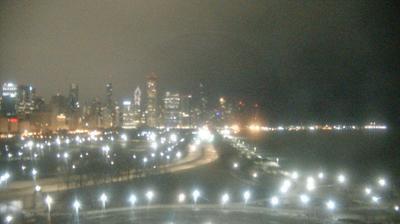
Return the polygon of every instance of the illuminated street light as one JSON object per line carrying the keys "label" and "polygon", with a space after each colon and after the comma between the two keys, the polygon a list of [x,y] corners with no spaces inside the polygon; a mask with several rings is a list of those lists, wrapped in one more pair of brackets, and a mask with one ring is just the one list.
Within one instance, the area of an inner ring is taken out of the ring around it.
{"label": "illuminated street light", "polygon": [[379,178],[378,181],[379,186],[384,187],[388,184],[387,183],[385,179],[383,178]]}
{"label": "illuminated street light", "polygon": [[230,199],[229,195],[226,193],[224,193],[221,198],[221,204],[224,205],[228,203]]}
{"label": "illuminated street light", "polygon": [[280,192],[284,194],[287,193],[290,188],[292,184],[290,180],[284,180],[282,186],[280,188]]}
{"label": "illuminated street light", "polygon": [[126,134],[122,134],[121,136],[121,140],[126,142],[128,139],[128,138]]}
{"label": "illuminated street light", "polygon": [[80,207],[81,209],[81,203],[77,200],[76,199],[73,203],[73,207],[75,210],[76,214],[80,213],[79,212]]}
{"label": "illuminated street light", "polygon": [[69,155],[66,151],[63,155],[64,159],[68,159],[69,157]]}
{"label": "illuminated street light", "polygon": [[274,207],[278,205],[279,203],[279,198],[276,196],[274,196],[270,198],[270,204]]}
{"label": "illuminated street light", "polygon": [[103,146],[102,149],[103,153],[108,154],[110,150],[110,148],[107,144],[106,146]]}
{"label": "illuminated street light", "polygon": [[182,154],[179,150],[176,154],[176,156],[179,160],[181,158]]}
{"label": "illuminated street light", "polygon": [[247,190],[243,193],[243,197],[245,204],[247,204],[249,199],[250,199],[251,195],[250,191],[248,190]]}
{"label": "illuminated street light", "polygon": [[32,173],[33,178],[35,178],[37,176],[38,172],[35,168],[33,168],[31,173]]}
{"label": "illuminated street light", "polygon": [[148,201],[148,203],[151,203],[152,199],[153,201],[154,196],[154,192],[152,191],[147,191],[145,195]]}
{"label": "illuminated street light", "polygon": [[372,191],[371,188],[367,187],[364,189],[364,191],[366,195],[370,195]]}
{"label": "illuminated street light", "polygon": [[187,196],[183,193],[180,193],[178,196],[178,201],[179,203],[183,203],[185,201],[186,197]]}
{"label": "illuminated street light", "polygon": [[397,213],[400,209],[400,207],[398,205],[394,205],[394,209]]}
{"label": "illuminated street light", "polygon": [[321,172],[318,174],[318,178],[321,180],[325,178],[323,177],[325,177],[323,172]]}
{"label": "illuminated street light", "polygon": [[45,202],[48,208],[49,213],[51,210],[51,206],[53,202],[53,200],[51,196],[47,195],[45,199]]}
{"label": "illuminated street light", "polygon": [[6,216],[4,221],[6,222],[4,223],[8,223],[7,224],[12,222],[13,218],[13,216],[9,215]]}
{"label": "illuminated street light", "polygon": [[105,208],[106,203],[108,200],[108,198],[106,194],[104,193],[102,193],[100,197],[101,198],[99,198],[102,203],[102,206],[104,210]]}
{"label": "illuminated street light", "polygon": [[304,194],[302,194],[301,193],[300,198],[301,203],[305,205],[309,203],[310,199],[308,195]]}
{"label": "illuminated street light", "polygon": [[373,203],[378,204],[380,199],[380,198],[376,196],[372,196],[372,198],[371,198]]}
{"label": "illuminated street light", "polygon": [[306,189],[309,191],[314,191],[316,187],[315,185],[315,181],[313,177],[308,177],[306,181]]}
{"label": "illuminated street light", "polygon": [[136,204],[137,200],[137,198],[135,194],[131,194],[129,198],[129,201],[132,207],[133,206]]}
{"label": "illuminated street light", "polygon": [[299,176],[298,172],[297,171],[293,171],[291,175],[291,178],[295,180],[297,180]]}
{"label": "illuminated street light", "polygon": [[35,191],[38,192],[40,192],[41,188],[41,186],[37,185],[35,187]]}
{"label": "illuminated street light", "polygon": [[200,194],[199,189],[198,191],[197,189],[193,191],[192,195],[194,203],[196,204],[199,197],[200,197]]}
{"label": "illuminated street light", "polygon": [[336,207],[336,203],[334,201],[330,200],[325,203],[327,204],[325,204],[327,209],[330,210],[334,210]]}
{"label": "illuminated street light", "polygon": [[344,184],[346,181],[346,177],[342,174],[340,174],[340,176],[339,174],[337,179],[340,184]]}
{"label": "illuminated street light", "polygon": [[151,148],[154,150],[155,150],[159,147],[158,146],[157,142],[152,142],[151,144]]}
{"label": "illuminated street light", "polygon": [[236,169],[240,166],[239,165],[236,161],[234,164],[233,162],[233,168]]}
{"label": "illuminated street light", "polygon": [[173,134],[170,135],[170,141],[172,142],[176,142],[178,137],[177,136],[177,135],[173,133]]}
{"label": "illuminated street light", "polygon": [[7,171],[6,173],[0,176],[0,184],[4,182],[7,184],[8,181],[10,177],[10,175]]}

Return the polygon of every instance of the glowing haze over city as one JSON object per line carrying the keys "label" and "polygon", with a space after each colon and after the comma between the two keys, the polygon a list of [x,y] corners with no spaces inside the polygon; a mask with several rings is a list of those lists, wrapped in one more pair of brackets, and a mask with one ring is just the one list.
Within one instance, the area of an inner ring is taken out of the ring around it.
{"label": "glowing haze over city", "polygon": [[400,23],[394,1],[177,1],[96,1],[51,1],[5,0],[0,2],[0,141],[0,223],[16,223],[175,223],[213,224],[224,223],[400,223],[399,102],[400,88],[395,84],[400,66],[397,45]]}

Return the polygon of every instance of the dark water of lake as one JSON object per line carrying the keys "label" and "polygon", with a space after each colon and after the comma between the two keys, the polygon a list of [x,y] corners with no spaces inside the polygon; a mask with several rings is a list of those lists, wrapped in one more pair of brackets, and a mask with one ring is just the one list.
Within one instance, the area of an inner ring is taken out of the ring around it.
{"label": "dark water of lake", "polygon": [[[307,131],[297,132],[273,132],[261,133],[257,135],[248,135],[248,138],[251,143],[257,146],[259,150],[266,155],[282,157],[281,160],[285,167],[289,169],[309,170],[322,169],[328,172],[345,172],[354,178],[362,180],[371,177],[382,175],[390,177],[393,182],[400,179],[400,132],[396,130],[372,131],[359,130],[357,131],[332,131],[328,132],[324,131],[314,132]],[[395,184],[398,185],[399,181]]]}

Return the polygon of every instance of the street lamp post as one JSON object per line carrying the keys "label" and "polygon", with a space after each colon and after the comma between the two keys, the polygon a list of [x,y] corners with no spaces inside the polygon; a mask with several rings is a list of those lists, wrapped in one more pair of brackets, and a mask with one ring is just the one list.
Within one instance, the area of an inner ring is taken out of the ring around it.
{"label": "street lamp post", "polygon": [[200,197],[200,193],[199,190],[195,189],[197,190],[194,190],[192,194],[194,205],[198,204],[197,203],[198,198]]}
{"label": "street lamp post", "polygon": [[248,202],[248,199],[249,201],[251,194],[250,195],[250,191],[247,190],[243,193],[244,205],[246,206]]}
{"label": "street lamp post", "polygon": [[73,203],[73,208],[75,209],[76,221],[78,224],[79,222],[79,210],[81,207],[81,205],[79,201],[77,200],[76,199]]}
{"label": "street lamp post", "polygon": [[102,193],[100,197],[100,200],[102,204],[102,206],[103,212],[105,209],[106,203],[108,200],[108,198],[106,194],[104,193]]}
{"label": "street lamp post", "polygon": [[53,202],[53,200],[51,196],[47,195],[45,199],[45,202],[48,208],[48,223],[51,223],[51,213],[50,215],[51,211],[51,206]]}

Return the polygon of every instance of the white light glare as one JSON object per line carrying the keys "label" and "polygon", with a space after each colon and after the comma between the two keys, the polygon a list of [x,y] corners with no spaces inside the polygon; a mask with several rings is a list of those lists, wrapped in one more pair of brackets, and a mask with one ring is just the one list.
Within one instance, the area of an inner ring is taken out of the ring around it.
{"label": "white light glare", "polygon": [[379,203],[380,198],[376,196],[372,196],[372,202],[376,204]]}
{"label": "white light glare", "polygon": [[145,195],[149,202],[151,202],[154,197],[154,192],[152,191],[147,191]]}
{"label": "white light glare", "polygon": [[109,153],[110,149],[110,147],[106,145],[107,146],[103,146],[102,149],[102,151],[107,154]]}
{"label": "white light glare", "polygon": [[301,194],[303,195],[300,195],[300,199],[301,203],[305,204],[309,204],[308,203],[310,200],[309,196],[305,194]]}
{"label": "white light glare", "polygon": [[106,194],[104,193],[102,193],[100,197],[100,200],[103,204],[107,202],[108,198]]}
{"label": "white light glare", "polygon": [[312,191],[315,190],[316,186],[315,188],[315,182],[313,177],[308,177],[306,183],[306,188],[308,191]]}
{"label": "white light glare", "polygon": [[287,193],[290,188],[292,184],[290,180],[284,180],[282,185],[280,189],[280,192],[283,193]]}
{"label": "white light glare", "polygon": [[326,205],[327,209],[332,210],[334,210],[336,207],[336,205],[334,201],[330,200],[326,202]]}
{"label": "white light glare", "polygon": [[346,181],[346,177],[342,174],[341,173],[338,177],[338,181],[340,184],[344,184]]}
{"label": "white light glare", "polygon": [[127,141],[128,139],[127,135],[126,134],[122,134],[121,137],[121,138],[123,141]]}
{"label": "white light glare", "polygon": [[370,195],[372,191],[371,188],[367,187],[366,186],[365,190],[364,190],[366,195]]}
{"label": "white light glare", "polygon": [[132,206],[134,206],[136,204],[137,200],[137,199],[136,195],[132,194],[131,194],[129,198],[129,201]]}
{"label": "white light glare", "polygon": [[221,204],[224,205],[229,202],[230,198],[228,194],[226,193],[222,195],[221,200]]}
{"label": "white light glare", "polygon": [[200,196],[200,194],[199,190],[194,190],[192,194],[193,199],[196,204],[197,201]]}
{"label": "white light glare", "polygon": [[294,171],[293,173],[292,171],[291,178],[295,180],[298,179],[299,175],[297,171]]}
{"label": "white light glare", "polygon": [[151,144],[151,148],[154,150],[155,150],[159,147],[158,146],[157,142],[152,142]]}
{"label": "white light glare", "polygon": [[187,196],[183,193],[180,193],[178,196],[178,201],[179,203],[183,203],[185,201],[186,197]]}
{"label": "white light glare", "polygon": [[179,160],[182,156],[182,154],[179,150],[176,154],[176,156]]}
{"label": "white light glare", "polygon": [[246,190],[243,194],[243,198],[245,202],[246,205],[248,201],[249,200],[251,195],[250,191]]}
{"label": "white light glare", "polygon": [[324,173],[322,172],[321,171],[318,175],[319,180],[320,179],[324,179]]}
{"label": "white light glare", "polygon": [[50,211],[50,207],[53,202],[53,200],[51,196],[47,195],[45,199],[45,203],[46,203]]}
{"label": "white light glare", "polygon": [[32,170],[32,175],[35,177],[38,173],[38,172],[34,167]]}
{"label": "white light glare", "polygon": [[7,215],[5,219],[5,223],[12,223],[10,222],[14,219],[13,218],[11,215]]}
{"label": "white light glare", "polygon": [[177,136],[177,135],[173,133],[173,134],[170,135],[170,141],[172,142],[176,142],[178,137]]}
{"label": "white light glare", "polygon": [[76,212],[78,212],[81,207],[81,205],[79,201],[77,200],[75,200],[73,204],[74,209],[75,207]]}
{"label": "white light glare", "polygon": [[270,198],[270,204],[273,206],[275,206],[279,204],[279,198],[275,196],[274,196]]}
{"label": "white light glare", "polygon": [[381,187],[385,187],[387,184],[385,179],[383,178],[379,178],[378,183]]}

